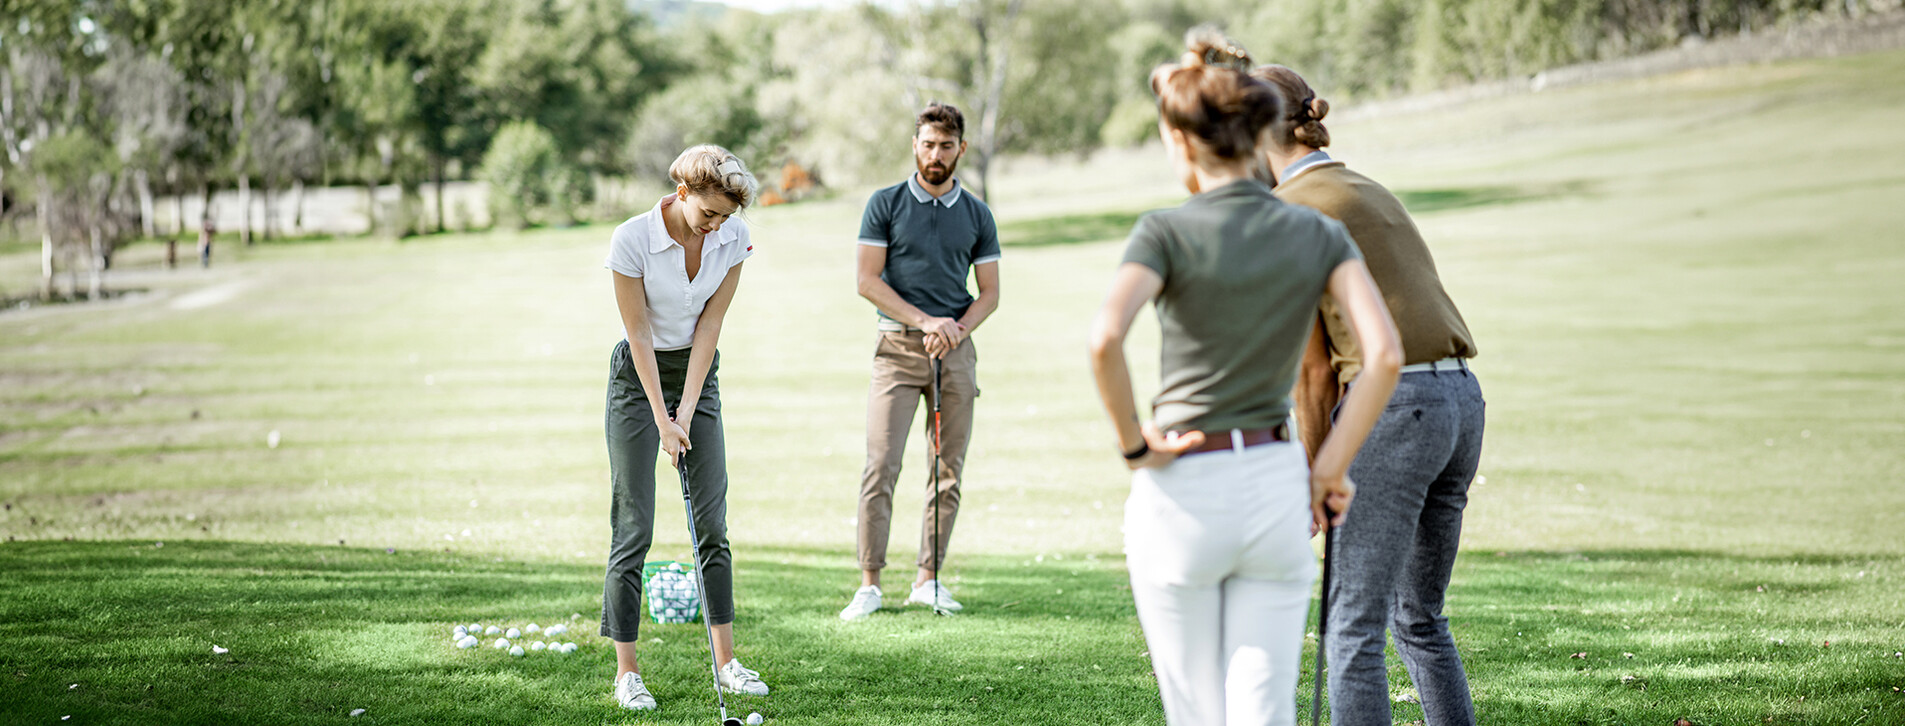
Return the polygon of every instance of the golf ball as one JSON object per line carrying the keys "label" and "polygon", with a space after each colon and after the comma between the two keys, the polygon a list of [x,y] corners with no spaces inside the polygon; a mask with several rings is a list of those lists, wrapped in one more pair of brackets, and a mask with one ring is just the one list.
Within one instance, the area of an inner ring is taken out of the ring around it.
{"label": "golf ball", "polygon": [[515,639],[521,637],[521,630],[512,627],[505,632],[505,637],[512,639]]}
{"label": "golf ball", "polygon": [[547,646],[544,641],[535,641],[530,645],[530,650],[539,651],[544,650]]}
{"label": "golf ball", "polygon": [[483,631],[485,635],[496,635],[501,633],[502,629],[495,625],[490,625]]}
{"label": "golf ball", "polygon": [[459,625],[453,628],[453,636],[459,639],[467,634],[466,627]]}
{"label": "golf ball", "polygon": [[563,649],[565,653],[572,653],[578,649],[578,645],[573,642],[568,642],[563,644]]}
{"label": "golf ball", "polygon": [[457,641],[456,645],[462,649],[472,648],[478,645],[479,641],[473,636],[465,635],[464,637]]}
{"label": "golf ball", "polygon": [[493,642],[493,647],[499,649],[506,649],[510,647],[510,641],[505,638],[498,638]]}
{"label": "golf ball", "polygon": [[751,726],[758,726],[763,723],[764,720],[761,714],[757,712],[754,712],[749,714],[745,722]]}
{"label": "golf ball", "polygon": [[535,634],[541,632],[540,626],[534,623],[530,623],[524,630],[526,633]]}
{"label": "golf ball", "polygon": [[562,624],[556,624],[558,625],[553,625],[544,631],[544,635],[560,635],[568,632],[567,626]]}
{"label": "golf ball", "polygon": [[509,654],[514,657],[519,657],[523,656],[525,652],[523,648],[519,646],[514,646],[509,649]]}
{"label": "golf ball", "polygon": [[483,630],[483,626],[480,623],[472,622],[466,628],[467,631],[473,633],[479,633]]}

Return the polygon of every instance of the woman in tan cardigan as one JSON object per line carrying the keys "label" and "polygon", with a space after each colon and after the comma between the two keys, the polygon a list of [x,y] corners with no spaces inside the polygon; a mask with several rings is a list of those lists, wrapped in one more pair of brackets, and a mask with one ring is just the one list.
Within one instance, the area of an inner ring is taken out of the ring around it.
{"label": "woman in tan cardigan", "polygon": [[[1327,638],[1332,723],[1342,726],[1392,723],[1383,656],[1385,628],[1393,630],[1396,646],[1417,688],[1428,726],[1466,726],[1475,722],[1466,676],[1441,608],[1459,542],[1462,515],[1481,452],[1485,406],[1478,382],[1466,363],[1477,351],[1464,320],[1442,286],[1431,253],[1401,202],[1385,188],[1322,152],[1331,139],[1322,122],[1329,108],[1297,73],[1281,66],[1262,66],[1251,74],[1276,88],[1285,100],[1285,115],[1270,127],[1268,142],[1260,146],[1280,199],[1313,208],[1342,222],[1361,251],[1401,336],[1404,362],[1394,395],[1348,473],[1358,488],[1357,502],[1336,534]],[[1312,452],[1331,430],[1333,410],[1361,372],[1363,357],[1337,303],[1325,298],[1304,361],[1295,397],[1302,438]]]}

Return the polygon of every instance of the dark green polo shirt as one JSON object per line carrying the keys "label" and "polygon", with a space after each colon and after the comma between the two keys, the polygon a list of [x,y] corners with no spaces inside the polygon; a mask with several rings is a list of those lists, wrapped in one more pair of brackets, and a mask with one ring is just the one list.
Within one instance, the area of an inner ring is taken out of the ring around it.
{"label": "dark green polo shirt", "polygon": [[1163,289],[1154,301],[1162,332],[1162,385],[1154,404],[1154,421],[1166,431],[1256,429],[1284,423],[1291,409],[1290,395],[1318,307],[1334,269],[1361,256],[1342,225],[1314,210],[1278,200],[1264,183],[1246,179],[1195,196],[1178,208],[1146,213],[1133,229],[1123,261],[1144,265],[1163,277]]}
{"label": "dark green polo shirt", "polygon": [[905,300],[930,316],[960,318],[974,301],[966,282],[971,267],[1001,259],[996,225],[987,205],[963,191],[956,180],[952,189],[935,200],[912,177],[905,182],[876,191],[867,203],[858,242],[862,245],[885,248],[887,257],[882,279]]}

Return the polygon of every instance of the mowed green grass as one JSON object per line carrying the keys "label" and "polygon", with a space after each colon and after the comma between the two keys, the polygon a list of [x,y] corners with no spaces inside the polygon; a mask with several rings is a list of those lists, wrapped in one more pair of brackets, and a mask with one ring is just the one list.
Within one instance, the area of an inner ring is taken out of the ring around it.
{"label": "mowed green grass", "polygon": [[[1722,70],[1484,101],[1411,117],[1331,119],[1337,155],[1395,188],[1418,213],[1446,283],[1478,337],[1491,428],[1448,609],[1484,722],[1562,724],[1905,723],[1905,495],[1905,252],[1905,165],[1905,52]],[[0,660],[0,710],[19,722],[331,722],[360,707],[375,722],[698,723],[711,711],[696,628],[660,625],[644,632],[644,665],[664,709],[651,717],[622,716],[606,697],[613,661],[590,627],[598,612],[608,497],[600,418],[609,349],[619,335],[602,260],[608,226],[567,230],[241,248],[225,243],[212,270],[160,271],[152,244],[124,250],[113,283],[148,292],[108,303],[0,313]],[[722,343],[741,656],[778,691],[737,705],[789,723],[1162,723],[1119,552],[1124,481],[1084,365],[1083,334],[1135,213],[1183,198],[1159,152],[1151,148],[1078,162],[1010,162],[993,201],[1007,243],[1002,311],[977,334],[983,394],[949,580],[969,611],[949,620],[906,609],[851,627],[832,618],[855,586],[851,552],[873,311],[853,294],[851,266],[862,194],[749,213],[756,247]],[[578,654],[518,659],[449,647],[454,622],[544,622],[573,615]],[[916,440],[898,499],[891,581],[910,578],[924,470]],[[656,558],[686,558],[685,536],[664,475]],[[31,290],[38,258],[24,249],[0,257],[0,287]],[[1146,321],[1131,345],[1142,391],[1155,387],[1155,328]],[[1421,719],[1419,708],[1398,704],[1397,722]]]}

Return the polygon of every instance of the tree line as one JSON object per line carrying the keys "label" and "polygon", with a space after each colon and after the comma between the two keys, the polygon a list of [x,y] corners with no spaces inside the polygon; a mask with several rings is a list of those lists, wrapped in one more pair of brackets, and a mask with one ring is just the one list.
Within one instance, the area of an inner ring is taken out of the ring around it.
{"label": "tree line", "polygon": [[[92,295],[115,247],[133,239],[185,233],[183,200],[234,189],[244,210],[237,233],[244,243],[288,226],[264,203],[265,222],[254,230],[252,205],[265,198],[300,198],[306,185],[362,185],[372,229],[397,236],[442,230],[445,182],[467,178],[489,181],[492,220],[509,226],[628,214],[594,207],[606,179],[661,179],[677,151],[696,142],[721,143],[747,158],[781,198],[818,186],[845,187],[905,172],[912,112],[929,100],[951,101],[966,111],[971,149],[963,167],[975,192],[984,195],[996,157],[1018,153],[1079,153],[1154,137],[1155,115],[1145,81],[1149,68],[1178,54],[1186,27],[1215,20],[1264,60],[1293,66],[1334,99],[1377,96],[1518,75],[1810,18],[1897,9],[1902,0],[948,0],[759,13],[675,0],[0,0],[0,219],[34,231],[42,243],[42,295],[53,295],[56,268],[87,272]],[[156,229],[159,199],[172,199],[175,229]],[[399,204],[379,207],[377,190],[398,187]]]}

